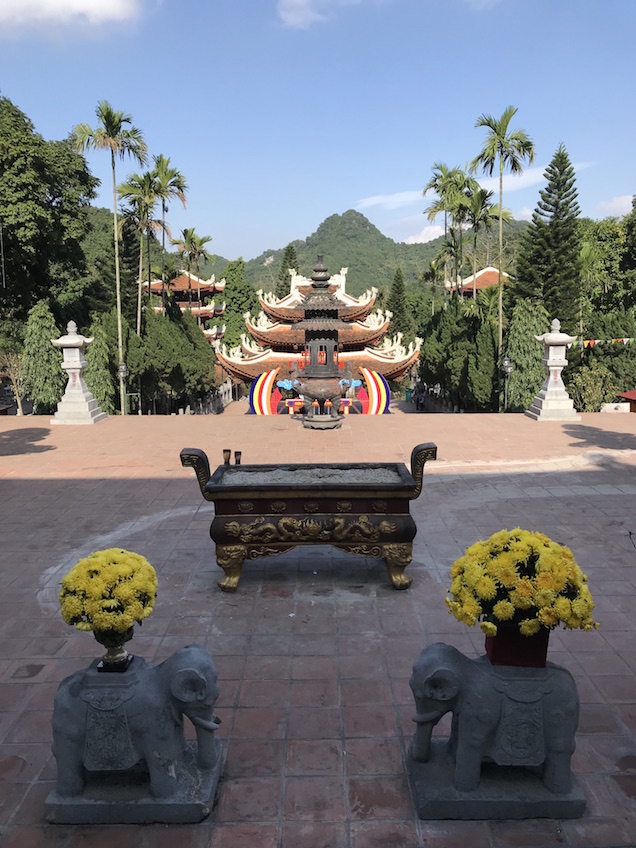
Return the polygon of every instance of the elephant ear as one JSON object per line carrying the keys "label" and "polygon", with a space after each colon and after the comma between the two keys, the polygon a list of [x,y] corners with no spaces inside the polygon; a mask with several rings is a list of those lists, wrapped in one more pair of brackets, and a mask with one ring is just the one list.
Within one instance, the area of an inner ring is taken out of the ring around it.
{"label": "elephant ear", "polygon": [[187,703],[204,698],[207,690],[207,683],[205,678],[194,668],[186,668],[180,670],[173,675],[170,684],[170,689],[172,694],[178,701]]}
{"label": "elephant ear", "polygon": [[458,694],[460,682],[458,674],[453,670],[446,668],[442,668],[436,670],[425,679],[423,687],[424,695],[429,698],[439,701],[451,700]]}

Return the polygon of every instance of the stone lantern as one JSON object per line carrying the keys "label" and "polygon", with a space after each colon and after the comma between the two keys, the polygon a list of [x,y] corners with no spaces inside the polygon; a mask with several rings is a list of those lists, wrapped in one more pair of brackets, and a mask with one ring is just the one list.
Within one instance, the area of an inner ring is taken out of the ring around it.
{"label": "stone lantern", "polygon": [[85,382],[82,375],[87,363],[84,356],[85,347],[93,342],[93,338],[87,338],[77,332],[77,326],[74,321],[70,321],[67,326],[67,334],[56,340],[51,340],[54,347],[63,349],[63,359],[62,368],[67,372],[69,379],[63,396],[58,405],[57,411],[51,420],[51,424],[92,424],[104,419],[108,416],[100,408],[97,401],[92,395]]}
{"label": "stone lantern", "polygon": [[563,368],[567,365],[566,352],[566,346],[571,345],[576,338],[560,332],[560,321],[555,318],[551,324],[549,332],[535,337],[537,341],[544,343],[545,350],[542,362],[546,367],[547,375],[542,387],[526,414],[530,417],[540,421],[580,420],[580,416],[576,414],[573,403],[566,390],[561,375]]}

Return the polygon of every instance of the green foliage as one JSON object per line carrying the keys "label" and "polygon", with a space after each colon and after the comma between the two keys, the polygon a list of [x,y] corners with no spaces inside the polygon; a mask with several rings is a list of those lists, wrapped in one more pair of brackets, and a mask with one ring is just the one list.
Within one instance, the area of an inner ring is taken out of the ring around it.
{"label": "green foliage", "polygon": [[[358,296],[368,289],[390,284],[397,264],[402,267],[407,291],[419,281],[439,252],[444,237],[425,243],[409,244],[396,242],[385,236],[362,214],[353,209],[344,213],[330,216],[321,223],[316,232],[305,239],[294,242],[301,275],[310,276],[318,254],[323,254],[330,273],[339,272],[341,267],[348,267],[347,291],[354,296]],[[255,289],[273,289],[271,266],[280,267],[283,249],[267,251],[246,263],[245,275]],[[513,221],[505,226],[504,245],[504,270],[511,270],[519,236],[528,226],[526,221]],[[479,266],[486,266],[490,254],[489,233],[484,230],[478,237]],[[463,275],[473,273],[468,262],[462,270]],[[224,275],[219,263],[218,277]],[[472,237],[470,228],[464,235]]]}
{"label": "green foliage", "polygon": [[403,339],[403,344],[407,346],[414,338],[413,325],[413,321],[407,309],[406,297],[404,283],[404,277],[401,267],[398,267],[395,272],[393,282],[386,305],[386,309],[392,312],[392,316],[388,334],[395,337],[398,333],[402,333]]}
{"label": "green foliage", "polygon": [[588,412],[599,412],[603,403],[615,401],[617,389],[613,382],[612,375],[606,366],[593,359],[587,366],[577,369],[568,381],[567,388],[577,411]]}
{"label": "green foliage", "polygon": [[545,347],[535,340],[535,336],[544,334],[549,328],[550,320],[547,312],[542,305],[533,303],[527,299],[519,299],[514,307],[505,345],[505,350],[514,368],[508,380],[508,412],[522,412],[529,409],[546,376],[545,368],[541,361]]}
{"label": "green foliage", "polygon": [[294,269],[298,273],[299,269],[299,265],[294,244],[290,242],[285,249],[282,256],[281,263],[276,285],[275,295],[279,300],[290,293],[290,278],[289,269]]}
{"label": "green foliage", "polygon": [[469,354],[467,378],[467,389],[476,409],[483,411],[497,411],[497,397],[496,392],[497,378],[496,355],[496,342],[492,323],[486,320],[480,322],[475,344],[476,349],[474,354]]}
{"label": "green foliage", "polygon": [[246,333],[244,314],[249,311],[253,314],[258,306],[258,299],[255,291],[245,278],[245,263],[241,257],[226,266],[224,273],[226,284],[224,292],[224,298],[226,305],[226,310],[221,320],[214,323],[226,325],[225,335],[223,340],[226,345],[230,349],[240,344],[241,334]]}
{"label": "green foliage", "polygon": [[90,174],[83,157],[74,152],[67,141],[46,142],[35,130],[31,122],[8,98],[0,97],[0,217],[2,222],[5,259],[6,289],[0,289],[0,306],[23,318],[37,300],[50,294],[58,297],[84,273],[84,259],[80,244],[87,228],[86,207],[98,183]]}
{"label": "green foliage", "polygon": [[624,219],[623,223],[625,236],[625,240],[624,251],[620,263],[620,270],[624,277],[626,286],[630,291],[633,297],[636,290],[636,195],[633,196],[632,203],[632,210]]}
{"label": "green foliage", "polygon": [[440,383],[446,394],[450,396],[452,402],[457,405],[465,405],[472,400],[467,386],[469,357],[477,352],[474,339],[474,320],[463,313],[461,302],[458,295],[454,294],[447,308],[434,316],[431,325],[431,330],[422,347],[420,355],[420,378],[428,384]]}
{"label": "green foliage", "polygon": [[53,412],[63,393],[67,382],[67,378],[61,367],[62,353],[51,344],[51,340],[58,338],[60,334],[51,311],[46,301],[40,300],[29,312],[26,328],[24,347],[25,373],[24,372],[25,383],[34,406],[35,413],[41,414]]}
{"label": "green foliage", "polygon": [[89,389],[103,411],[112,416],[115,410],[115,363],[111,355],[109,348],[107,335],[102,323],[100,316],[95,316],[88,333],[89,337],[93,337],[93,341],[86,349],[85,357],[87,362],[87,366],[84,372],[84,379]]}
{"label": "green foliage", "polygon": [[580,232],[576,222],[580,210],[576,200],[575,173],[564,146],[560,145],[545,173],[548,184],[540,193],[540,200],[533,214],[531,224],[523,239],[517,262],[515,291],[520,296],[542,301],[552,318],[559,318],[564,332],[576,333],[579,327],[580,313]]}

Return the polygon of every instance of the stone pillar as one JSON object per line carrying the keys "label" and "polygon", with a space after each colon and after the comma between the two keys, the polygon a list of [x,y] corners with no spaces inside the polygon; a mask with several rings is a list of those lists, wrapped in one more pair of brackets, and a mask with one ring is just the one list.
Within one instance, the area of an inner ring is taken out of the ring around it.
{"label": "stone pillar", "polygon": [[547,375],[542,387],[525,414],[538,421],[551,421],[580,420],[580,416],[576,414],[573,403],[566,390],[561,375],[563,369],[567,364],[566,353],[566,346],[574,342],[576,338],[560,332],[560,321],[555,318],[551,324],[549,332],[535,338],[546,346],[542,362],[546,367]]}
{"label": "stone pillar", "polygon": [[93,342],[93,338],[87,338],[77,332],[77,327],[74,321],[70,321],[67,326],[67,334],[56,340],[51,340],[52,344],[63,351],[63,359],[62,368],[67,372],[69,379],[63,396],[58,405],[57,411],[51,420],[50,424],[91,424],[104,420],[107,416],[99,407],[98,403],[89,390],[82,375],[87,363],[84,357],[85,346]]}

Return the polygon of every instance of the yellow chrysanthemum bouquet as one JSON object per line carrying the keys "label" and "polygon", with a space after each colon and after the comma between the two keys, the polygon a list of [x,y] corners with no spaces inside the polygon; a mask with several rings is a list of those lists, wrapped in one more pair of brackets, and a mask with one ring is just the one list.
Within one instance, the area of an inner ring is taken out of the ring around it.
{"label": "yellow chrysanthemum bouquet", "polygon": [[468,625],[478,624],[486,636],[495,636],[500,625],[516,625],[521,635],[532,636],[543,628],[552,629],[560,624],[570,629],[591,630],[598,626],[591,617],[594,605],[587,583],[587,578],[578,566],[570,549],[553,541],[544,534],[517,529],[499,531],[487,540],[478,542],[469,547],[464,555],[453,564],[451,571],[452,582],[446,602],[450,612],[460,621]]}
{"label": "yellow chrysanthemum bouquet", "polygon": [[157,579],[155,570],[143,556],[116,547],[95,552],[79,561],[64,577],[59,597],[62,615],[66,623],[84,631],[124,633],[130,630],[135,622],[141,623],[153,610],[157,589]]}

